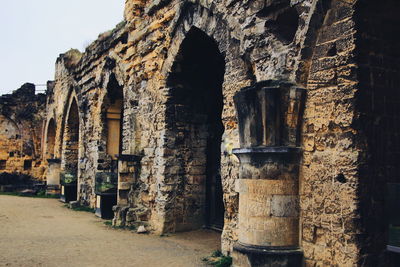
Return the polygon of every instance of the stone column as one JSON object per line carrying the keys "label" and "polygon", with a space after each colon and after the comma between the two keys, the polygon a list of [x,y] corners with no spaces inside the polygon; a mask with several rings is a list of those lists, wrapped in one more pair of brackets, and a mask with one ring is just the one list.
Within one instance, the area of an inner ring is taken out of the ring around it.
{"label": "stone column", "polygon": [[60,178],[61,164],[61,160],[59,159],[47,159],[48,163],[48,167],[46,177],[46,194],[51,195],[59,195],[60,193]]}
{"label": "stone column", "polygon": [[233,254],[234,266],[301,266],[303,257],[299,245],[299,180],[298,182],[300,157],[299,138],[305,94],[305,90],[284,81],[265,81],[242,89],[234,98],[239,120],[240,148],[233,151],[240,161],[240,176],[236,183],[236,189],[239,194],[239,241],[235,244]]}

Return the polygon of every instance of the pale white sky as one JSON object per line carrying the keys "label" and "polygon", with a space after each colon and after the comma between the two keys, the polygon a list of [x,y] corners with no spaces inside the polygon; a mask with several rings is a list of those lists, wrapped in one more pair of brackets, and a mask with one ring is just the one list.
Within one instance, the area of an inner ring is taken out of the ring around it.
{"label": "pale white sky", "polygon": [[[58,55],[65,52],[71,48],[76,48],[81,51],[101,33],[114,28],[123,18],[124,0],[0,0],[0,94],[8,93],[18,88],[25,82],[31,82],[37,84],[44,84],[49,80],[54,80],[55,61]],[[45,89],[43,86],[36,89]]]}

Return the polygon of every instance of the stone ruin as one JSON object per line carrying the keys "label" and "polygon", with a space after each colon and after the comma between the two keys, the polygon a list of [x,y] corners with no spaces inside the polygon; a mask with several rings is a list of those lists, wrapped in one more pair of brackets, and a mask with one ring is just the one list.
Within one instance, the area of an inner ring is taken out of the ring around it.
{"label": "stone ruin", "polygon": [[399,239],[399,196],[400,171],[397,156],[400,152],[400,93],[399,15],[400,3],[394,0],[378,2],[371,0],[279,0],[247,1],[225,0],[210,1],[188,0],[126,0],[124,21],[111,31],[104,33],[83,52],[71,50],[57,58],[55,81],[48,87],[43,129],[41,161],[46,163],[48,191],[60,193],[63,201],[74,201],[95,208],[99,216],[113,219],[113,224],[143,226],[157,234],[194,230],[204,227],[221,231],[221,247],[224,254],[232,255],[234,266],[394,266],[398,263]]}
{"label": "stone ruin", "polygon": [[42,93],[36,94],[35,84],[27,83],[20,88],[14,91],[10,94],[0,96],[0,172],[10,174],[12,178],[14,174],[27,175],[39,180],[44,180],[45,176],[46,164],[42,162],[41,146],[42,130],[43,121],[46,116],[46,95]]}

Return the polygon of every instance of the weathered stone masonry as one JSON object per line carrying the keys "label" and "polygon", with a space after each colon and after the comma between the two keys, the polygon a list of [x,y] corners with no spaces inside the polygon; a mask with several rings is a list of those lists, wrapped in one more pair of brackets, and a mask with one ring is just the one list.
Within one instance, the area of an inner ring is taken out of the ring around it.
{"label": "weathered stone masonry", "polygon": [[42,122],[45,115],[45,104],[46,98],[45,94],[36,94],[35,85],[27,83],[20,88],[16,90],[11,94],[0,96],[0,172],[27,174],[39,180],[45,179],[45,172],[46,164],[42,162],[41,148],[42,128]]}
{"label": "weathered stone masonry", "polygon": [[[232,148],[239,148],[239,132],[233,97],[241,88],[266,80],[289,81],[307,92],[299,142],[295,147],[299,152],[298,178],[300,190],[289,193],[299,197],[299,226],[292,238],[298,237],[306,266],[388,266],[386,251],[387,231],[383,216],[385,183],[399,181],[395,159],[398,152],[398,113],[397,106],[398,70],[398,38],[391,31],[397,22],[398,4],[393,0],[378,4],[373,1],[340,0],[210,1],[150,1],[126,0],[125,21],[109,32],[104,33],[82,53],[73,49],[57,58],[54,88],[48,92],[45,128],[45,156],[59,162],[58,173],[73,172],[77,179],[77,199],[84,205],[96,206],[99,194],[96,187],[96,177],[104,177],[117,195],[114,223],[143,225],[157,233],[196,229],[204,225],[213,228],[223,227],[222,246],[223,253],[230,253],[239,237],[239,196],[235,186],[239,173],[239,161],[232,153]],[[111,178],[116,176],[119,181],[113,183]]]}

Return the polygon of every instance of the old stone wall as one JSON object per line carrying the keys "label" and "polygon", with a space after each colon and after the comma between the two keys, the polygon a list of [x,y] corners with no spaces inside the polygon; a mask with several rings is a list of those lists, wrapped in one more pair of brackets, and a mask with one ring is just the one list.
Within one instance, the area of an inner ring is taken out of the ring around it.
{"label": "old stone wall", "polygon": [[[377,224],[360,223],[360,216],[367,219],[368,209],[363,201],[374,202],[375,176],[395,176],[397,169],[383,157],[371,165],[370,155],[385,153],[385,157],[397,153],[396,147],[397,131],[388,131],[380,140],[389,140],[378,146],[374,143],[382,129],[377,123],[385,123],[386,127],[397,123],[397,117],[388,112],[395,113],[396,97],[385,103],[397,86],[393,60],[398,55],[389,53],[397,44],[386,31],[380,32],[379,16],[367,16],[367,9],[357,5],[355,0],[299,0],[251,1],[220,0],[214,1],[182,1],[166,0],[152,1],[126,0],[125,21],[111,31],[104,33],[82,53],[72,50],[60,56],[56,64],[55,87],[48,95],[45,134],[49,132],[53,120],[55,127],[54,153],[46,154],[61,159],[63,168],[72,162],[67,158],[71,108],[78,105],[74,123],[79,126],[78,142],[73,164],[77,167],[79,200],[83,204],[94,206],[96,201],[94,189],[96,173],[114,170],[115,157],[109,154],[107,112],[113,102],[112,95],[122,90],[121,128],[122,136],[120,154],[137,155],[141,163],[131,169],[125,168],[123,181],[119,182],[127,191],[120,204],[125,206],[122,221],[129,224],[143,224],[157,233],[194,229],[208,224],[207,213],[210,208],[209,181],[222,185],[224,209],[224,223],[222,235],[222,250],[228,254],[237,238],[238,196],[234,186],[239,170],[239,161],[232,153],[232,148],[239,147],[238,125],[232,97],[241,89],[255,82],[270,79],[290,80],[308,89],[303,125],[301,147],[303,151],[300,172],[301,245],[304,252],[306,266],[353,266],[372,255],[376,248],[360,237],[369,226],[372,239],[384,232],[383,225],[374,233]],[[375,50],[363,45],[371,40],[378,45]],[[384,91],[384,98],[375,97],[376,87]],[[381,207],[380,203],[372,213],[377,220]],[[374,170],[367,175],[363,174],[363,169]],[[383,249],[383,242],[376,246]],[[384,172],[391,170],[393,175]]]}
{"label": "old stone wall", "polygon": [[27,174],[37,179],[44,179],[45,164],[42,164],[41,146],[42,124],[45,113],[46,104],[45,106],[46,96],[43,94],[35,94],[35,85],[27,83],[20,88],[7,95],[0,96],[0,172]]}
{"label": "old stone wall", "polygon": [[[176,187],[183,187],[186,195],[197,195],[198,203],[192,201],[192,206],[202,206],[201,200],[204,196],[204,186],[199,186],[202,173],[197,173],[197,186],[192,184],[194,177],[181,180],[166,181],[168,176],[175,176],[176,155],[170,147],[179,142],[179,132],[168,128],[167,104],[173,95],[167,80],[175,65],[181,51],[181,45],[190,30],[195,27],[209,36],[215,41],[225,65],[222,89],[223,98],[222,121],[224,129],[221,159],[221,176],[224,190],[225,210],[224,251],[230,250],[231,242],[236,240],[237,194],[234,190],[234,182],[237,175],[238,160],[231,154],[231,149],[239,146],[233,96],[238,90],[254,81],[272,78],[289,78],[296,68],[300,57],[300,44],[304,42],[311,2],[291,3],[284,0],[278,3],[202,2],[181,1],[146,3],[138,1],[127,1],[125,15],[128,23],[113,31],[104,34],[81,55],[63,55],[58,59],[53,108],[57,123],[57,136],[61,137],[64,130],[69,98],[76,93],[81,124],[80,131],[79,170],[81,201],[94,204],[93,190],[94,178],[104,150],[102,135],[101,107],[109,80],[113,73],[119,85],[124,87],[123,154],[142,154],[140,176],[131,193],[130,204],[140,210],[141,217],[159,232],[177,230],[174,218],[178,218],[180,213],[185,213],[186,197],[176,195]],[[61,148],[60,140],[56,137],[56,147]],[[191,156],[187,154],[183,160],[188,161]],[[292,20],[294,25],[287,26]],[[61,151],[54,154],[61,156]]]}
{"label": "old stone wall", "polygon": [[[108,101],[106,97],[109,84],[124,84],[121,79],[120,72],[115,64],[115,59],[108,56],[112,51],[107,50],[123,39],[121,30],[125,24],[121,24],[115,30],[102,34],[97,41],[87,48],[87,52],[83,54],[76,50],[71,50],[59,57],[56,63],[55,87],[48,99],[48,110],[47,125],[53,119],[56,125],[55,158],[61,159],[61,172],[71,170],[71,166],[78,169],[73,171],[78,175],[79,180],[78,189],[80,193],[80,200],[85,204],[95,206],[94,178],[97,171],[110,168],[110,158],[106,154],[106,126],[104,121],[106,108],[103,104]],[[73,107],[77,104],[76,116],[71,114],[71,107]],[[74,140],[78,141],[75,145],[71,141],[72,134]],[[79,132],[72,132],[70,128],[76,128]],[[116,77],[121,80],[116,82]]]}
{"label": "old stone wall", "polygon": [[322,27],[317,31],[317,37],[311,60],[307,84],[308,94],[304,119],[303,147],[304,151],[303,165],[300,178],[302,191],[301,196],[302,242],[307,266],[349,266],[356,265],[359,255],[358,236],[359,230],[355,221],[358,217],[357,205],[359,178],[358,165],[360,150],[355,144],[357,133],[353,126],[355,115],[354,97],[358,87],[356,72],[357,67],[354,62],[355,30],[353,19],[354,8],[352,2],[338,1],[321,1],[319,8],[323,15]]}
{"label": "old stone wall", "polygon": [[[139,199],[145,200],[140,204],[151,210],[151,222],[158,231],[175,230],[177,223],[173,218],[179,218],[186,211],[183,206],[179,211],[173,210],[182,203],[187,203],[187,199],[176,195],[177,187],[191,188],[190,179],[186,181],[168,180],[167,176],[174,176],[179,167],[175,152],[169,148],[179,144],[179,131],[168,131],[168,124],[165,120],[166,105],[173,94],[167,81],[168,76],[181,53],[181,44],[185,39],[193,26],[202,31],[215,40],[225,62],[224,82],[222,88],[223,99],[222,120],[224,128],[221,162],[221,174],[224,192],[225,210],[225,223],[223,235],[223,251],[230,251],[233,243],[237,238],[236,226],[237,222],[238,196],[234,189],[234,182],[238,175],[238,161],[231,153],[231,149],[238,146],[238,138],[236,116],[233,104],[233,95],[241,88],[257,80],[276,78],[287,78],[294,76],[301,59],[300,46],[304,42],[309,20],[309,15],[312,5],[307,1],[292,4],[288,1],[267,2],[261,1],[256,2],[222,1],[205,2],[187,1],[180,2],[170,1],[153,2],[139,7],[137,1],[127,1],[125,15],[128,20],[128,27],[132,27],[129,34],[128,45],[134,45],[141,56],[136,61],[134,55],[127,57],[134,71],[127,74],[130,78],[138,83],[133,88],[139,89],[137,120],[143,134],[138,146],[143,148],[144,154],[141,167]],[[143,120],[142,114],[157,116],[152,120]],[[147,135],[154,136],[154,141],[148,139]]]}

